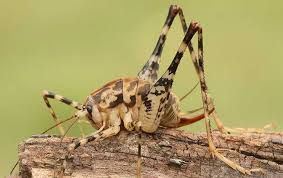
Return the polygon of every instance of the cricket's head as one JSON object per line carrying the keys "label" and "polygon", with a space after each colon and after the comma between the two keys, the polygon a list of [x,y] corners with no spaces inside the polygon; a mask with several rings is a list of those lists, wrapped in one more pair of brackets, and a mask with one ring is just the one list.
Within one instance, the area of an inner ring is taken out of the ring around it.
{"label": "cricket's head", "polygon": [[97,128],[101,128],[103,124],[103,118],[102,114],[99,110],[99,108],[93,101],[88,99],[87,102],[86,102],[84,107],[86,112],[86,116],[91,124],[91,125],[97,129]]}

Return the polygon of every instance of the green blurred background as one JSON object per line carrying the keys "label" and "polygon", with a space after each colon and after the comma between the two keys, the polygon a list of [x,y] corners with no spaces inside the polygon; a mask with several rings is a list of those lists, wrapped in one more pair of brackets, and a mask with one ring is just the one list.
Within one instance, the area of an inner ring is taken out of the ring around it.
{"label": "green blurred background", "polygon": [[[166,1],[162,0],[130,1],[81,1],[75,0],[53,1],[32,0],[26,1],[1,1],[0,2],[0,74],[1,88],[0,97],[1,119],[0,138],[1,142],[0,163],[0,177],[6,176],[17,158],[17,144],[33,134],[37,134],[54,123],[41,97],[41,90],[47,89],[58,93],[75,100],[82,102],[91,91],[98,88],[107,82],[122,76],[135,76],[146,61],[153,49],[168,11],[169,5],[173,3],[181,5],[188,22],[193,19],[202,23],[204,36],[205,63],[209,90],[215,101],[219,114],[226,125],[232,127],[262,127],[269,123],[274,123],[278,126],[276,130],[283,130],[282,110],[283,68],[283,57],[282,48],[283,34],[282,11],[283,3],[279,1],[248,1],[244,0],[232,1],[219,0],[215,1]],[[196,75],[187,53],[177,74],[174,90],[180,96],[190,89],[197,81]],[[181,24],[177,18],[168,37],[162,58],[161,73],[167,67],[174,55],[182,38]],[[187,110],[202,106],[199,89],[182,103],[182,109]],[[73,113],[73,109],[56,102],[52,102],[61,118],[65,118]],[[185,129],[192,131],[204,131],[204,122],[200,122]],[[79,135],[79,127],[74,127],[69,135]],[[83,124],[86,133],[92,132],[91,128]],[[49,133],[57,134],[56,130]]]}

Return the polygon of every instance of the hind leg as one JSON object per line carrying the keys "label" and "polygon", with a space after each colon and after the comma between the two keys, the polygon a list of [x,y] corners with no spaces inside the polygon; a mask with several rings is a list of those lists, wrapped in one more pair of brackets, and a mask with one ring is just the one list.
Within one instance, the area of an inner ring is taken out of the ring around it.
{"label": "hind leg", "polygon": [[[184,15],[181,7],[177,5],[171,5],[166,19],[160,34],[159,38],[153,51],[150,57],[142,69],[138,74],[138,78],[149,81],[153,83],[157,80],[158,76],[157,75],[159,68],[160,58],[162,54],[163,48],[165,44],[167,36],[167,35],[176,16],[179,15],[182,27],[184,34],[186,33],[187,29],[187,27]],[[196,60],[196,56],[190,40],[188,44],[189,51],[191,56],[194,60]]]}
{"label": "hind leg", "polygon": [[218,150],[214,145],[211,133],[211,127],[209,117],[209,103],[211,103],[211,100],[207,92],[207,86],[205,81],[204,70],[203,51],[203,42],[202,33],[202,29],[199,25],[198,32],[198,66],[199,66],[198,70],[199,78],[201,86],[201,91],[203,104],[204,110],[204,117],[207,135],[209,150],[213,157],[216,157],[228,165],[232,168],[239,171],[244,174],[248,174],[250,175],[252,171],[258,171],[261,169],[253,169],[249,170],[244,168],[232,161],[228,159],[218,152]]}

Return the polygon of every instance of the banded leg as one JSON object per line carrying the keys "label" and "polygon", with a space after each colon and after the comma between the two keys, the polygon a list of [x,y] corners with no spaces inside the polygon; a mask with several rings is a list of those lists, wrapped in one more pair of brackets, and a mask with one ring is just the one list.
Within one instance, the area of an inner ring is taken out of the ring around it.
{"label": "banded leg", "polygon": [[206,128],[209,150],[213,157],[215,156],[222,161],[228,165],[232,168],[239,171],[244,174],[248,174],[250,175],[252,171],[260,171],[260,169],[253,169],[249,170],[244,168],[232,161],[228,159],[218,152],[218,150],[214,145],[212,138],[211,131],[211,127],[209,119],[209,103],[211,103],[210,98],[208,95],[206,82],[205,81],[204,70],[203,51],[203,46],[202,29],[199,25],[198,27],[198,60],[199,74],[199,78],[201,87],[201,91],[203,103],[204,111],[204,116]]}
{"label": "banded leg", "polygon": [[[120,129],[121,120],[119,116],[119,114],[117,110],[112,110],[109,114],[109,120],[104,119],[103,122],[103,126],[98,130],[92,134],[81,139],[79,139],[68,145],[67,156],[66,154],[63,164],[63,168],[62,166],[59,172],[59,176],[60,178],[63,177],[64,171],[66,170],[67,166],[67,160],[72,152],[76,149],[92,141],[99,141],[104,139],[115,135],[119,133]],[[85,116],[86,114],[86,112],[82,112],[75,116],[80,118]],[[54,172],[54,177],[58,177],[58,173],[56,172]],[[107,129],[103,130],[105,128],[106,124],[106,121],[109,126]]]}
{"label": "banded leg", "polygon": [[[68,151],[67,156],[66,154],[63,164],[63,168],[62,166],[59,172],[59,177],[62,178],[67,167],[67,161],[70,155],[73,151],[81,146],[83,146],[88,143],[94,141],[99,141],[104,139],[115,135],[119,133],[120,129],[120,126],[113,126],[106,129],[101,131],[101,130],[94,133],[81,139],[76,141],[72,143],[68,146]],[[56,172],[54,172],[54,177],[58,177],[58,173]]]}
{"label": "banded leg", "polygon": [[[158,40],[154,50],[152,54],[147,62],[144,66],[142,70],[137,74],[139,78],[153,82],[155,82],[157,78],[157,74],[159,67],[160,59],[166,39],[166,37],[173,22],[177,14],[179,15],[182,27],[184,34],[187,30],[187,26],[185,18],[183,12],[182,8],[176,5],[171,5],[169,9],[168,15],[166,19],[165,23],[162,29],[161,34]],[[224,127],[224,126],[222,122],[219,118],[216,113],[216,111],[215,110],[212,114],[213,119],[214,119],[218,129],[221,133],[224,133],[228,131],[233,131],[232,129]],[[187,45],[189,49],[190,55],[196,71],[199,76],[199,69],[196,55],[192,44],[190,40]]]}
{"label": "banded leg", "polygon": [[[187,29],[186,21],[185,20],[182,9],[179,6],[175,5],[171,5],[166,19],[164,24],[160,35],[156,45],[149,59],[142,69],[138,74],[138,78],[145,80],[150,81],[153,83],[155,82],[157,78],[157,74],[159,67],[160,59],[166,39],[167,35],[174,20],[177,14],[179,15],[182,27],[184,33],[186,33]],[[195,60],[196,60],[196,56],[190,40],[188,44],[191,57]]]}
{"label": "banded leg", "polygon": [[[150,133],[154,132],[158,128],[161,119],[165,111],[164,111],[168,100],[169,94],[171,90],[174,76],[181,59],[186,49],[188,44],[196,32],[195,26],[198,24],[193,22],[190,25],[188,30],[173,60],[167,70],[157,82],[153,86],[145,98],[143,98],[142,104],[140,108],[139,116],[139,120],[142,124],[139,128],[143,131]],[[141,153],[140,134],[139,136],[138,155],[139,155],[137,167],[137,177],[141,177]]]}
{"label": "banded leg", "polygon": [[[199,78],[201,77],[200,74],[200,68],[197,59],[196,54],[195,54],[193,46],[191,42],[189,42],[188,45],[189,50],[194,67],[197,73]],[[220,119],[217,115],[216,111],[215,106],[213,106],[214,110],[215,111],[211,113],[214,120],[217,126],[218,130],[222,133],[225,133],[229,130],[227,129],[232,130],[230,129],[225,127]],[[179,15],[181,22],[184,33],[187,29],[187,26],[184,15],[183,16],[183,11],[180,9]],[[210,98],[208,98],[208,103],[213,105],[213,102],[209,95],[208,95],[206,91],[206,96]],[[202,60],[202,67],[203,65],[203,58]],[[204,73],[203,71],[203,75],[204,77]],[[201,42],[202,44],[202,39]],[[203,67],[202,68],[203,70]],[[202,87],[201,88],[202,90]]]}
{"label": "banded leg", "polygon": [[[188,45],[189,50],[193,64],[199,78],[201,77],[199,63],[198,65],[198,60],[194,51],[194,50],[193,46],[191,42],[189,42]],[[231,129],[225,127],[224,126],[222,122],[217,115],[215,108],[214,111],[215,112],[211,113],[214,120],[217,126],[218,130],[222,133],[228,132],[227,131],[228,129],[231,130]],[[179,14],[182,26],[184,33],[187,29],[187,26],[184,15],[183,16],[183,12],[180,8],[180,10]],[[211,103],[213,102],[209,95],[207,94],[209,102],[208,100],[208,102]],[[214,106],[212,107],[216,108]],[[202,65],[203,67],[203,62]],[[202,85],[201,88],[202,90]],[[204,77],[204,74],[203,75]]]}
{"label": "banded leg", "polygon": [[[236,133],[249,132],[263,132],[268,129],[273,128],[274,128],[274,125],[273,124],[269,124],[267,125],[263,128],[233,128],[225,127],[223,123],[220,119],[216,111],[215,106],[213,106],[214,110],[214,112],[210,113],[212,115],[210,115],[214,120],[218,129],[221,133],[228,133],[232,132]],[[189,50],[193,64],[199,78],[201,77],[200,75],[204,76],[204,71],[203,74],[201,74],[199,73],[203,71],[200,69],[198,62],[199,63],[202,65],[202,69],[203,69],[203,60],[199,62],[198,61],[191,42],[189,42],[188,45]],[[179,8],[179,15],[183,29],[184,33],[187,29],[187,26],[183,12],[181,8]],[[213,105],[213,101],[210,95],[208,95],[207,91],[203,91],[206,92],[207,99],[209,100],[207,101]],[[182,100],[183,98],[179,99]]]}
{"label": "banded leg", "polygon": [[[119,133],[120,129],[121,119],[120,119],[118,111],[114,109],[114,110],[111,111],[109,115],[109,120],[107,121],[104,118],[102,128],[90,135],[77,141],[76,141],[68,146],[68,150],[69,154],[71,152],[77,148],[86,144],[89,142],[93,141],[97,141],[102,140],[106,138],[110,137]],[[109,122],[109,128],[103,130],[106,124],[106,122]]]}
{"label": "banded leg", "polygon": [[197,30],[198,23],[192,21],[175,56],[173,60],[167,70],[157,82],[155,82],[149,92],[143,99],[139,114],[139,119],[142,123],[142,130],[150,133],[155,131],[160,124],[160,120],[164,114],[170,91],[171,91],[173,81],[177,68],[181,60],[186,49],[188,44]]}
{"label": "banded leg", "polygon": [[[78,110],[82,109],[82,107],[83,105],[75,101],[73,101],[62,96],[49,91],[44,90],[42,94],[44,100],[56,124],[60,123],[59,122],[54,110],[50,104],[48,99],[54,99],[71,106]],[[63,134],[65,133],[63,127],[60,125],[58,125],[58,129],[59,129],[61,135],[65,135]]]}
{"label": "banded leg", "polygon": [[[161,34],[159,38],[155,48],[151,56],[138,75],[139,78],[153,82],[155,82],[157,78],[157,73],[159,68],[160,58],[162,53],[163,47],[165,43],[167,34],[173,22],[175,17],[177,14],[179,15],[182,27],[184,33],[186,33],[187,29],[187,25],[185,19],[182,9],[179,6],[175,5],[171,5],[169,9],[168,15],[166,19],[165,23],[162,29]],[[222,122],[217,115],[216,110],[212,113],[212,116],[217,126],[218,130],[222,133],[226,133],[228,131],[230,132],[234,130],[223,126]],[[192,43],[189,41],[187,45],[188,45],[189,51],[196,71],[199,76],[199,69],[197,60]]]}
{"label": "banded leg", "polygon": [[107,129],[103,130],[99,132],[95,132],[95,133],[85,137],[77,141],[76,141],[68,146],[68,152],[70,152],[70,153],[79,147],[84,145],[92,141],[99,141],[104,139],[115,135],[118,134],[120,130],[120,126],[119,125],[117,126],[118,125],[110,127]]}

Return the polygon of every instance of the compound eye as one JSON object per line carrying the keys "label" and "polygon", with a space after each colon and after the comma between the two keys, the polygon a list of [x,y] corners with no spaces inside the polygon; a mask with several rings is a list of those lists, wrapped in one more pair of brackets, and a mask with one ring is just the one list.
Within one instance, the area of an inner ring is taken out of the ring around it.
{"label": "compound eye", "polygon": [[88,105],[87,107],[86,105],[86,108],[89,114],[93,113],[92,112],[92,106]]}

